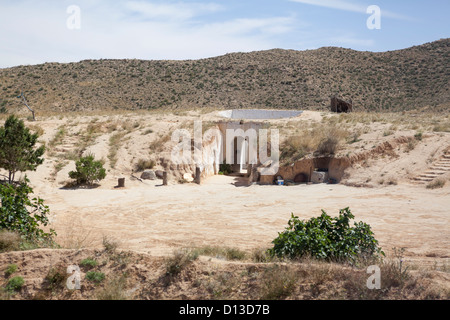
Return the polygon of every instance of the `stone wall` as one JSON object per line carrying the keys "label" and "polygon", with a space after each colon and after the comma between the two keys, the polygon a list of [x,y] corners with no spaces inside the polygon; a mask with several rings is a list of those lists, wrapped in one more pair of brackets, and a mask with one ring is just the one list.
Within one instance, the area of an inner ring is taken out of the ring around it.
{"label": "stone wall", "polygon": [[321,158],[309,158],[300,160],[289,166],[280,167],[278,172],[276,175],[266,176],[260,176],[260,184],[272,184],[277,177],[280,176],[285,180],[290,180],[296,182],[304,182],[302,181],[295,181],[297,176],[297,180],[307,179],[305,182],[311,182],[311,176],[316,169],[328,170],[328,178],[333,179],[338,182],[342,179],[346,169],[350,167],[351,165],[350,161],[346,158],[337,158],[323,157]]}

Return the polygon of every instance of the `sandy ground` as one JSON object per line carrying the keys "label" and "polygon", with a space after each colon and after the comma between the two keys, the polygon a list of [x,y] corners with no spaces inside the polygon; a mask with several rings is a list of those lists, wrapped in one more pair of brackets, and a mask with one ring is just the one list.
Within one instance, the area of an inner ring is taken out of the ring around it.
{"label": "sandy ground", "polygon": [[[369,188],[327,184],[288,186],[243,186],[239,178],[227,176],[215,176],[208,179],[201,185],[190,183],[161,186],[161,180],[141,182],[131,178],[131,167],[136,159],[149,157],[149,143],[183,123],[191,125],[193,120],[213,121],[218,118],[207,114],[188,114],[180,116],[158,114],[143,116],[138,114],[126,117],[122,115],[113,116],[53,118],[36,122],[45,132],[41,139],[48,142],[63,125],[66,129],[67,135],[64,141],[55,148],[57,155],[71,149],[77,141],[77,132],[90,123],[106,121],[132,124],[138,120],[140,126],[126,136],[118,151],[118,161],[114,170],[109,168],[107,177],[97,189],[62,189],[62,183],[68,180],[68,172],[74,168],[74,162],[70,161],[55,177],[51,178],[57,158],[46,157],[44,164],[35,172],[28,173],[35,193],[45,200],[51,211],[51,227],[58,232],[58,242],[67,248],[82,247],[92,248],[101,246],[104,235],[121,241],[120,247],[159,256],[172,253],[174,248],[190,246],[220,246],[235,247],[245,250],[270,247],[273,239],[285,228],[292,213],[305,219],[321,215],[322,209],[332,216],[337,216],[340,209],[350,207],[357,221],[363,221],[370,224],[382,248],[389,254],[393,248],[405,248],[406,258],[420,264],[448,264],[450,260],[450,182],[442,189],[429,190],[423,185],[415,185],[407,181],[410,175],[418,174],[433,162],[450,143],[450,134],[427,136],[413,151],[405,153],[400,145],[395,158],[370,159],[354,168],[355,175],[364,178],[364,182],[370,175],[373,186]],[[370,150],[384,139],[395,139],[395,135],[383,137],[383,127],[372,126],[370,133],[361,136],[364,140],[350,146],[356,150]],[[106,159],[110,150],[109,139],[112,133],[104,131],[88,149],[101,158]],[[281,120],[275,123],[283,124],[295,121],[321,121],[322,115],[317,112],[306,112],[297,120]],[[397,185],[380,185],[377,178],[381,175],[400,177]],[[126,189],[115,188],[119,176],[126,177]],[[403,135],[415,135],[413,131],[397,133]],[[150,134],[144,134],[149,127],[154,131]],[[105,165],[108,169],[108,159]]]}
{"label": "sandy ground", "polygon": [[161,186],[159,182],[142,182],[126,180],[126,189],[117,189],[112,185],[95,190],[73,190],[49,189],[43,196],[52,210],[52,227],[58,230],[60,241],[69,245],[79,243],[88,246],[101,246],[103,235],[119,240],[122,248],[158,255],[170,254],[175,247],[194,246],[220,246],[235,247],[246,250],[269,247],[273,239],[286,227],[291,213],[305,219],[320,215],[322,209],[332,216],[338,215],[339,209],[350,207],[356,220],[369,223],[384,250],[389,254],[393,247],[404,248],[407,259],[421,264],[446,263],[450,261],[450,236],[449,227],[450,188],[429,190],[416,186],[392,186],[378,189],[358,188],[337,185],[261,186],[240,187],[239,177],[216,176],[208,179],[201,185],[189,184]]}

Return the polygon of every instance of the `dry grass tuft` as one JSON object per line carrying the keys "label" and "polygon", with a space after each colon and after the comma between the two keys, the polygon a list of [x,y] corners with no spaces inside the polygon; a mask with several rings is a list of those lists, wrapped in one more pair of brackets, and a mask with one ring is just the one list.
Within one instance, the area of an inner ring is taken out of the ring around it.
{"label": "dry grass tuft", "polygon": [[297,282],[297,274],[294,270],[287,266],[279,265],[276,264],[265,269],[260,279],[261,283],[261,299],[266,300],[275,300],[284,299],[290,296],[294,292]]}
{"label": "dry grass tuft", "polygon": [[310,154],[319,155],[334,155],[339,149],[340,144],[344,141],[347,141],[351,135],[349,131],[340,127],[335,124],[320,124],[318,125],[314,125],[310,128],[306,128],[294,135],[289,136],[281,145],[281,150],[280,160],[282,164],[291,163],[297,161]]}
{"label": "dry grass tuft", "polygon": [[117,153],[121,146],[123,141],[123,139],[127,133],[128,132],[122,131],[120,132],[115,133],[110,137],[109,142],[109,149],[108,158],[110,163],[109,163],[111,168],[114,168],[118,159],[117,158]]}
{"label": "dry grass tuft", "polygon": [[198,254],[195,250],[185,249],[181,249],[174,251],[172,256],[165,259],[165,264],[166,276],[173,277],[181,273],[183,269],[184,269],[191,263],[198,258]]}
{"label": "dry grass tuft", "polygon": [[128,300],[129,296],[126,291],[127,282],[127,278],[123,275],[122,276],[114,278],[110,280],[105,284],[103,288],[99,289],[95,297],[99,300]]}
{"label": "dry grass tuft", "polygon": [[21,236],[17,233],[5,230],[0,230],[0,253],[3,252],[15,251],[20,250],[21,238]]}
{"label": "dry grass tuft", "polygon": [[155,160],[151,159],[150,160],[146,159],[139,159],[135,166],[136,171],[143,171],[149,169],[153,169],[156,164]]}
{"label": "dry grass tuft", "polygon": [[110,254],[114,254],[120,245],[120,241],[112,237],[108,236],[103,236],[103,238],[102,242],[105,252],[106,252]]}
{"label": "dry grass tuft", "polygon": [[446,182],[446,180],[442,178],[439,178],[435,179],[428,184],[427,184],[426,188],[429,189],[434,189],[443,188],[445,186]]}
{"label": "dry grass tuft", "polygon": [[164,146],[167,142],[171,140],[171,134],[164,134],[166,135],[161,135],[151,143],[149,147],[152,152],[160,152],[164,150]]}
{"label": "dry grass tuft", "polygon": [[247,253],[237,248],[219,247],[210,246],[207,246],[203,247],[194,249],[195,254],[200,255],[210,256],[221,259],[232,260],[243,260],[247,258]]}
{"label": "dry grass tuft", "polygon": [[90,229],[85,227],[79,218],[73,218],[68,221],[62,229],[61,235],[57,235],[57,241],[59,245],[63,248],[68,249],[75,249],[77,250],[85,248],[91,247],[95,241],[95,233]]}

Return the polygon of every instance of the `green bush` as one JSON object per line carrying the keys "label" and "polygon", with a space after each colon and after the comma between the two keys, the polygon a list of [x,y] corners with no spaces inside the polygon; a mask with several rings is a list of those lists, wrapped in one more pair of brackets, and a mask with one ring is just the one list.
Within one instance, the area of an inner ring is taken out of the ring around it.
{"label": "green bush", "polygon": [[11,293],[12,293],[16,292],[20,290],[24,284],[24,280],[22,277],[18,276],[16,277],[14,277],[9,280],[6,286],[6,290]]}
{"label": "green bush", "polygon": [[91,271],[90,271],[86,273],[86,279],[92,282],[99,283],[105,279],[105,274],[101,272]]}
{"label": "green bush", "polygon": [[227,175],[232,173],[233,172],[232,167],[230,164],[226,164],[226,162],[222,163],[224,164],[220,164],[219,169],[219,174]]}
{"label": "green bush", "polygon": [[17,185],[10,184],[0,185],[0,230],[2,229],[18,233],[27,240],[38,243],[43,242],[52,242],[53,235],[56,235],[55,231],[51,229],[48,233],[44,232],[41,228],[47,226],[49,222],[48,216],[49,212],[48,206],[44,205],[44,201],[39,198],[29,199],[29,194],[33,194],[33,190],[28,184],[29,180],[25,178],[25,181]]}
{"label": "green bush", "polygon": [[90,267],[90,268],[94,267],[98,265],[98,262],[95,260],[91,258],[87,258],[83,260],[80,263],[81,266],[86,267]]}
{"label": "green bush", "polygon": [[93,185],[94,181],[104,179],[106,176],[106,171],[103,167],[102,161],[94,161],[94,155],[90,154],[80,158],[76,163],[76,171],[69,172],[69,177],[76,180],[77,185],[82,185],[84,184],[89,185]]}
{"label": "green bush", "polygon": [[421,132],[419,132],[414,135],[414,136],[416,140],[421,141],[422,141],[423,137],[423,133]]}
{"label": "green bush", "polygon": [[16,264],[10,264],[5,271],[5,275],[8,277],[17,271],[18,267]]}
{"label": "green bush", "polygon": [[354,261],[360,257],[371,258],[384,254],[378,246],[378,242],[374,237],[369,225],[362,222],[354,223],[354,227],[350,227],[350,220],[354,218],[349,208],[340,210],[339,217],[331,218],[322,209],[322,215],[316,218],[312,218],[308,221],[300,220],[292,214],[291,218],[285,231],[279,234],[277,238],[273,240],[274,247],[269,250],[270,255],[279,257],[298,258],[304,256],[309,256],[320,259],[338,261]]}

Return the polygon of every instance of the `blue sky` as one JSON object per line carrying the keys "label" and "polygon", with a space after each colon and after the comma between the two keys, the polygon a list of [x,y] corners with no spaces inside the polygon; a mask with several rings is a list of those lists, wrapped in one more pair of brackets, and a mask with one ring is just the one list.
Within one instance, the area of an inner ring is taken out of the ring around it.
{"label": "blue sky", "polygon": [[[221,55],[232,52],[246,52],[276,48],[302,50],[319,48],[325,46],[335,46],[364,51],[383,51],[400,49],[449,37],[450,27],[448,16],[450,5],[449,0],[411,1],[395,0],[240,0],[125,0],[121,1],[101,0],[72,0],[68,1],[46,0],[0,0],[0,68],[49,62],[72,62],[88,59],[197,59]],[[377,5],[381,10],[381,29],[368,29],[367,21],[371,15],[366,12],[369,5]],[[67,10],[74,5],[79,11]]]}

